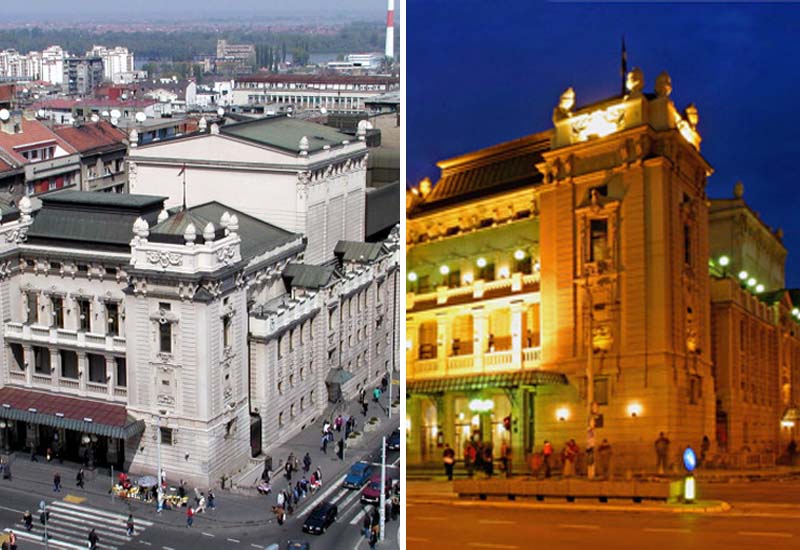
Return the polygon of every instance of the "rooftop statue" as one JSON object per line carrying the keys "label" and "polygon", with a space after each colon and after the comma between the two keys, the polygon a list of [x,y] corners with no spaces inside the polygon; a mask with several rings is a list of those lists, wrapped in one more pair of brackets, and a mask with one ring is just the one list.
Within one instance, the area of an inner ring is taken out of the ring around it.
{"label": "rooftop statue", "polygon": [[626,87],[628,91],[628,95],[631,97],[637,97],[641,95],[644,88],[644,76],[642,71],[640,68],[636,67],[628,73],[626,81]]}
{"label": "rooftop statue", "polygon": [[657,77],[655,87],[655,91],[658,97],[669,97],[672,91],[671,77],[665,70]]}
{"label": "rooftop statue", "polygon": [[561,94],[558,106],[553,110],[553,121],[554,123],[572,116],[572,109],[575,104],[575,93],[572,87],[570,87]]}

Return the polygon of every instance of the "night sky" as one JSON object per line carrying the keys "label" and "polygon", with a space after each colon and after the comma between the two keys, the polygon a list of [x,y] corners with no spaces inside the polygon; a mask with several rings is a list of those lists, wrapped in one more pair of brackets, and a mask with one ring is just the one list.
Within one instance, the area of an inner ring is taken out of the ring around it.
{"label": "night sky", "polygon": [[628,56],[628,69],[638,66],[645,72],[645,91],[652,91],[656,75],[665,69],[672,77],[674,103],[680,110],[693,101],[699,109],[702,154],[715,169],[707,189],[709,197],[731,197],[734,182],[743,180],[746,200],[770,226],[784,228],[784,244],[789,251],[786,268],[787,286],[800,287],[800,168],[800,6],[784,4],[749,5],[745,4],[546,3],[533,0],[407,0],[407,183],[415,183],[425,176],[438,180],[437,161],[483,147],[551,128],[551,115],[561,93],[570,85],[576,90],[576,107],[620,93],[620,41],[624,33]]}

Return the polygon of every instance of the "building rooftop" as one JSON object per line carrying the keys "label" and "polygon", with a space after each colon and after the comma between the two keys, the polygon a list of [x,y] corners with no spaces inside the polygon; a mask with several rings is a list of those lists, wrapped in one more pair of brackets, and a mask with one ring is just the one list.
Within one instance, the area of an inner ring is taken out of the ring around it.
{"label": "building rooftop", "polygon": [[141,109],[156,104],[158,101],[151,99],[131,99],[125,100],[101,98],[86,98],[84,99],[56,99],[44,100],[36,103],[30,108],[35,111],[39,109],[70,110],[74,108],[81,108],[85,107],[92,108],[114,109],[127,108]]}
{"label": "building rooftop", "polygon": [[382,243],[370,243],[351,241],[343,241],[338,241],[333,253],[340,261],[350,261],[366,263],[375,260],[387,251]]}
{"label": "building rooftop", "polygon": [[0,148],[15,161],[21,164],[28,164],[30,161],[17,152],[15,148],[23,147],[31,144],[44,144],[50,142],[57,144],[63,149],[69,153],[76,153],[74,148],[39,121],[20,117],[21,132],[11,134],[0,130]]}
{"label": "building rooftop", "polygon": [[321,150],[326,146],[333,147],[339,145],[344,141],[354,141],[353,137],[326,126],[283,116],[274,116],[223,126],[220,130],[221,134],[244,139],[257,143],[296,153],[300,153],[299,142],[305,136],[309,143],[309,153]]}
{"label": "building rooftop", "polygon": [[283,277],[288,287],[298,287],[310,289],[318,289],[327,287],[338,278],[336,265],[312,265],[291,263],[286,266],[283,273]]}
{"label": "building rooftop", "polygon": [[376,235],[392,227],[400,222],[400,206],[401,202],[400,189],[400,183],[399,180],[393,183],[385,185],[379,188],[368,188],[366,195],[366,214],[365,233],[368,240],[371,235]]}
{"label": "building rooftop", "polygon": [[106,121],[100,121],[96,123],[88,123],[77,126],[70,126],[55,128],[54,132],[72,146],[79,152],[84,153],[113,149],[126,146],[125,142],[126,138],[126,134]]}
{"label": "building rooftop", "polygon": [[279,246],[301,238],[301,235],[287,231],[278,227],[216,202],[210,202],[189,208],[185,211],[174,209],[169,218],[150,228],[150,240],[156,242],[168,242],[182,244],[186,241],[183,236],[189,224],[194,223],[197,233],[196,243],[204,243],[203,232],[208,223],[212,223],[215,228],[215,240],[225,236],[225,230],[220,221],[222,216],[225,212],[237,216],[239,224],[238,232],[241,238],[241,255],[243,260],[249,260]]}
{"label": "building rooftop", "polygon": [[396,77],[386,76],[368,76],[335,74],[329,75],[305,74],[286,74],[259,73],[251,75],[237,77],[236,82],[290,83],[311,84],[355,84],[378,85],[399,85],[400,80]]}

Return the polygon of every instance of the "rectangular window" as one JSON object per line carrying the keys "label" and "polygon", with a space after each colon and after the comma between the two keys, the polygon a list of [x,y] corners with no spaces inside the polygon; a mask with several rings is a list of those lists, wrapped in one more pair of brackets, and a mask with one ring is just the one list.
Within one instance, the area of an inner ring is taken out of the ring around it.
{"label": "rectangular window", "polygon": [[26,367],[26,365],[23,346],[19,344],[11,343],[9,346],[12,354],[13,362],[16,366],[18,370],[24,370]]}
{"label": "rectangular window", "polygon": [[608,405],[608,378],[593,378],[594,390],[594,401],[599,405]]}
{"label": "rectangular window", "polygon": [[684,224],[684,261],[686,265],[692,265],[692,249],[691,228],[689,224]]}
{"label": "rectangular window", "polygon": [[78,358],[76,352],[67,350],[60,350],[61,366],[61,377],[64,378],[77,380],[79,378],[78,365]]}
{"label": "rectangular window", "polygon": [[223,326],[223,344],[224,348],[229,348],[232,344],[232,325],[230,316],[226,316],[222,318]]}
{"label": "rectangular window", "polygon": [[87,357],[89,365],[89,381],[97,383],[106,383],[106,364],[105,357],[97,354],[87,354]]}
{"label": "rectangular window", "polygon": [[113,336],[118,336],[119,332],[119,305],[115,302],[106,302],[105,306],[106,308],[107,330],[107,334]]}
{"label": "rectangular window", "polygon": [[38,324],[38,293],[34,292],[29,292],[27,295],[27,312],[26,319],[28,324]]}
{"label": "rectangular window", "polygon": [[57,297],[53,296],[55,297],[51,297],[52,313],[53,322],[51,326],[57,328],[64,328],[64,322],[63,297]]}
{"label": "rectangular window", "polygon": [[691,376],[689,382],[689,398],[690,404],[698,404],[702,398],[702,378],[699,376]]}
{"label": "rectangular window", "polygon": [[495,278],[495,267],[493,263],[488,263],[483,267],[479,269],[479,279],[486,281],[493,281]]}
{"label": "rectangular window", "polygon": [[445,278],[444,283],[447,287],[454,288],[458,288],[461,284],[461,277],[460,270],[451,270]]}
{"label": "rectangular window", "polygon": [[171,428],[161,427],[160,430],[161,444],[168,445],[173,445],[173,431]]}
{"label": "rectangular window", "polygon": [[607,255],[608,241],[608,220],[604,219],[590,220],[590,239],[589,262],[597,262],[605,260]]}
{"label": "rectangular window", "polygon": [[91,320],[91,307],[89,299],[83,298],[79,298],[77,301],[78,306],[79,326],[79,330],[83,332],[90,332]]}
{"label": "rectangular window", "polygon": [[119,387],[127,387],[127,377],[126,358],[120,357],[115,357],[116,375],[116,385]]}
{"label": "rectangular window", "polygon": [[50,375],[51,369],[50,353],[48,348],[33,346],[34,360],[35,373],[40,374]]}
{"label": "rectangular window", "polygon": [[[166,319],[164,323],[159,323],[159,351],[162,353],[172,353],[172,324]],[[159,303],[159,309],[166,311],[170,311],[172,306],[168,303]]]}

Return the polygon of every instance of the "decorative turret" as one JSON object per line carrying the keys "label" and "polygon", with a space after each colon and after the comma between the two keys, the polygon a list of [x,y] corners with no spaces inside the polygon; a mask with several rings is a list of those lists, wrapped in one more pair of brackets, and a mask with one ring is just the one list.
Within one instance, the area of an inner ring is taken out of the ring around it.
{"label": "decorative turret", "polygon": [[304,136],[300,139],[299,144],[300,156],[307,156],[308,154],[309,146],[309,142],[308,137]]}
{"label": "decorative turret", "polygon": [[228,226],[228,229],[230,233],[234,233],[238,232],[239,226],[238,221],[238,217],[236,214],[232,215],[231,215]]}
{"label": "decorative turret", "polygon": [[157,220],[158,224],[168,219],[170,214],[168,212],[165,207],[159,214]]}
{"label": "decorative turret", "polygon": [[226,210],[222,215],[220,219],[220,224],[225,230],[225,235],[228,235],[230,232],[229,227],[231,216]]}
{"label": "decorative turret", "polygon": [[27,196],[25,196],[20,199],[18,206],[21,213],[23,222],[31,220],[32,206],[31,199]]}
{"label": "decorative turret", "polygon": [[205,117],[201,117],[198,124],[198,128],[201,133],[206,132],[207,128],[207,121]]}
{"label": "decorative turret", "polygon": [[213,242],[215,237],[215,228],[212,222],[208,222],[203,231],[203,237],[206,243]]}
{"label": "decorative turret", "polygon": [[197,235],[197,231],[194,223],[189,223],[184,232],[184,238],[187,246],[193,246],[195,242]]}

